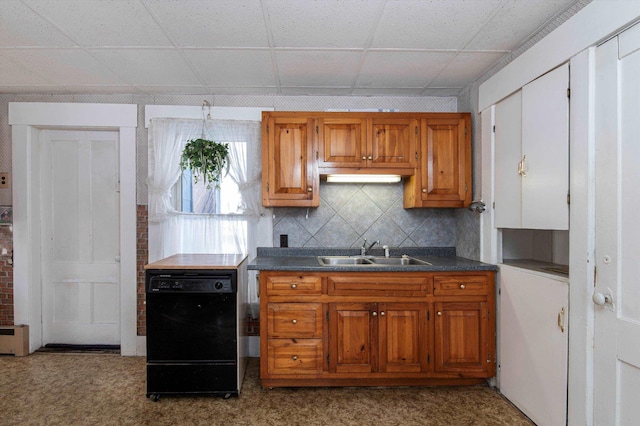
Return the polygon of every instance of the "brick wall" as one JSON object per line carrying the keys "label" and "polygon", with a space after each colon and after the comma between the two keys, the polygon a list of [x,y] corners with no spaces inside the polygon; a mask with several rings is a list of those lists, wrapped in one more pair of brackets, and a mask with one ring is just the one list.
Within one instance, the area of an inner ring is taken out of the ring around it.
{"label": "brick wall", "polygon": [[0,325],[14,325],[14,315],[13,284],[13,276],[12,257],[13,247],[12,226],[2,225],[0,228]]}
{"label": "brick wall", "polygon": [[137,208],[137,293],[137,336],[146,336],[146,328],[145,281],[144,266],[148,261],[148,211],[146,205],[138,205]]}

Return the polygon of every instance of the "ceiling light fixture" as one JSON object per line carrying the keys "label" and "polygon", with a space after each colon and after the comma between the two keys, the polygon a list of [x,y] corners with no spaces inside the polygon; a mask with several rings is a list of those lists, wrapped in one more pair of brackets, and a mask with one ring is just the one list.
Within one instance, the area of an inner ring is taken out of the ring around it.
{"label": "ceiling light fixture", "polygon": [[356,174],[333,174],[331,175],[327,175],[327,182],[334,183],[396,183],[401,181],[401,175],[384,175],[376,174],[378,175]]}

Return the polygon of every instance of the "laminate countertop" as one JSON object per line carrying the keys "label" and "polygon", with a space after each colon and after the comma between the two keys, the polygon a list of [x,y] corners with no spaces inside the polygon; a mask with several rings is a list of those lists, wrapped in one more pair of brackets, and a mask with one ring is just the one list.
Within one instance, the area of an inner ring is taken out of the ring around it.
{"label": "laminate countertop", "polygon": [[144,269],[199,269],[203,270],[226,269],[238,269],[241,264],[248,258],[243,254],[176,254],[146,265]]}
{"label": "laminate countertop", "polygon": [[[391,248],[389,253],[392,257],[407,255],[430,263],[431,265],[337,265],[324,266],[319,263],[317,256],[357,256],[361,252],[356,248],[343,249],[325,248],[321,249],[303,248],[258,248],[257,257],[250,261],[248,265],[249,270],[301,271],[316,272],[331,272],[335,271],[348,272],[423,272],[435,271],[448,272],[462,271],[466,272],[473,271],[498,271],[498,266],[455,256],[455,248],[412,248]],[[380,249],[373,249],[368,254],[375,256],[384,256],[384,252]]]}

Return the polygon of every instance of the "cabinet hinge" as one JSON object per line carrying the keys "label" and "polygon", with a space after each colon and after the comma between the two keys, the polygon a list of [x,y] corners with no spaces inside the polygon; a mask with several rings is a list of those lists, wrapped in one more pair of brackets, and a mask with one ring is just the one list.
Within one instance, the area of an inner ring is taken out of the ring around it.
{"label": "cabinet hinge", "polygon": [[495,209],[496,205],[495,206],[495,202],[492,203],[492,208]]}
{"label": "cabinet hinge", "polygon": [[493,133],[495,133],[496,129],[496,127],[494,124],[492,129]]}
{"label": "cabinet hinge", "polygon": [[488,353],[487,359],[487,363],[491,363],[491,358],[492,358],[490,353]]}
{"label": "cabinet hinge", "polygon": [[266,188],[267,194],[269,191],[269,184],[267,181]]}
{"label": "cabinet hinge", "polygon": [[330,363],[330,355],[328,354],[327,353],[326,360],[327,365],[331,364]]}
{"label": "cabinet hinge", "polygon": [[319,128],[316,124],[315,129],[317,135],[319,132]]}
{"label": "cabinet hinge", "polygon": [[418,152],[415,152],[415,158],[417,161],[419,157],[418,156]]}
{"label": "cabinet hinge", "polygon": [[326,317],[326,321],[329,321],[329,313],[327,310],[325,317]]}
{"label": "cabinet hinge", "polygon": [[266,133],[269,133],[269,127],[270,126],[266,125]]}
{"label": "cabinet hinge", "polygon": [[567,97],[570,98],[571,93],[571,89],[569,88],[567,88]]}
{"label": "cabinet hinge", "polygon": [[466,137],[467,133],[467,129],[465,126],[464,130],[464,134]]}
{"label": "cabinet hinge", "polygon": [[468,186],[465,182],[465,193],[468,192]]}
{"label": "cabinet hinge", "polygon": [[428,354],[427,357],[427,364],[430,364],[430,354]]}
{"label": "cabinet hinge", "polygon": [[418,135],[419,131],[418,126],[416,126],[415,129],[415,134]]}
{"label": "cabinet hinge", "polygon": [[499,287],[498,291],[498,295],[501,295],[501,290]]}
{"label": "cabinet hinge", "polygon": [[319,151],[316,151],[316,160],[320,159],[319,158]]}
{"label": "cabinet hinge", "polygon": [[427,311],[427,320],[430,321],[430,311]]}
{"label": "cabinet hinge", "polygon": [[567,204],[570,205],[570,193],[568,193],[567,196]]}
{"label": "cabinet hinge", "polygon": [[491,311],[488,311],[488,317],[490,321],[491,319]]}

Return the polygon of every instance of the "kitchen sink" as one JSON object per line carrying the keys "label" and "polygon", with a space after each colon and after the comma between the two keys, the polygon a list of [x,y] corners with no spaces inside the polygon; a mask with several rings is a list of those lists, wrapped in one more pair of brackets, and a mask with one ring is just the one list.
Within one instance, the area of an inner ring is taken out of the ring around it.
{"label": "kitchen sink", "polygon": [[390,266],[428,265],[432,265],[431,263],[404,255],[406,256],[388,257],[379,257],[369,256],[365,257],[359,256],[318,256],[318,262],[323,266],[363,266],[367,265]]}
{"label": "kitchen sink", "polygon": [[336,256],[318,256],[319,263],[323,266],[332,266],[355,265],[369,265],[373,263],[370,260],[370,259],[362,257]]}
{"label": "kitchen sink", "polygon": [[433,265],[430,263],[422,260],[407,256],[401,256],[397,257],[376,257],[369,259],[374,263],[372,264],[383,265],[401,266],[406,265]]}

